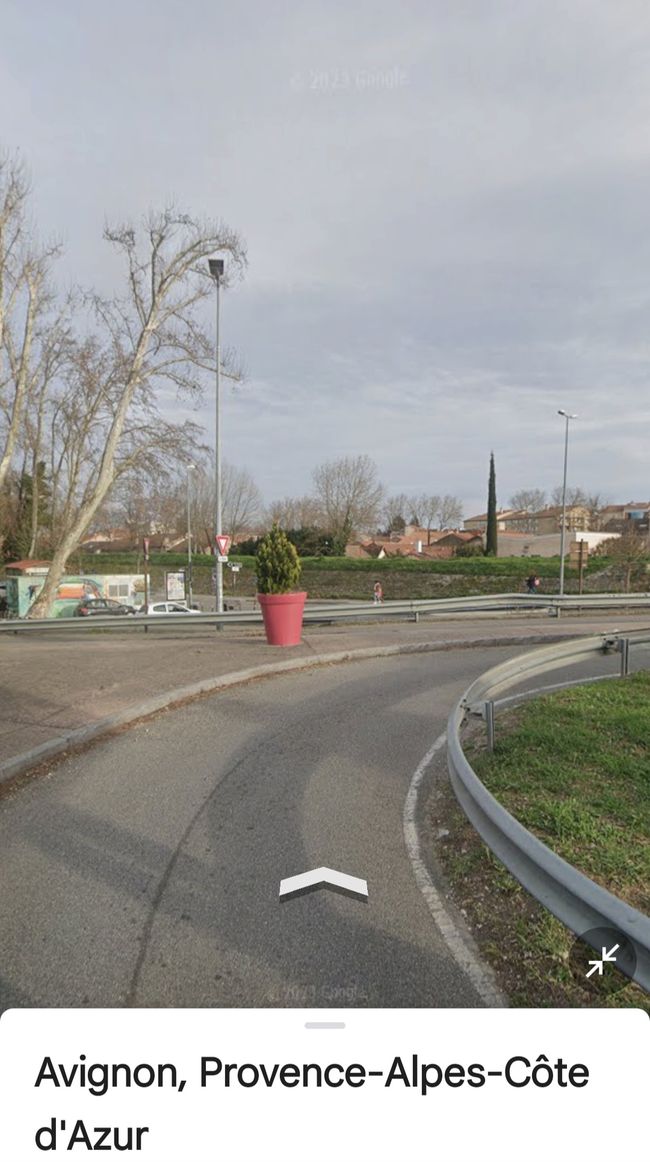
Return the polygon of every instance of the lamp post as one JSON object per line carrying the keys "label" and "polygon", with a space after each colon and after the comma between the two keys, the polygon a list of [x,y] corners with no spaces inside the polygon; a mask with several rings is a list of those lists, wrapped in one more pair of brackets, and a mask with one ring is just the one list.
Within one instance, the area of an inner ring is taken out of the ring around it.
{"label": "lamp post", "polygon": [[565,436],[562,505],[561,531],[560,552],[560,577],[559,592],[560,596],[564,596],[565,545],[566,523],[566,497],[567,475],[568,451],[569,423],[571,419],[577,418],[576,414],[566,413],[563,409],[558,409],[558,413],[565,418]]}
{"label": "lamp post", "polygon": [[191,520],[190,490],[191,480],[191,472],[197,467],[193,464],[189,464],[187,470],[187,588],[188,607],[192,608],[192,571]]}
{"label": "lamp post", "polygon": [[215,540],[214,546],[215,552],[215,609],[217,613],[223,612],[223,571],[216,537],[222,534],[221,461],[220,403],[221,373],[220,332],[220,288],[224,270],[224,259],[208,259],[208,265],[211,276],[215,279],[216,287],[216,386],[215,429]]}

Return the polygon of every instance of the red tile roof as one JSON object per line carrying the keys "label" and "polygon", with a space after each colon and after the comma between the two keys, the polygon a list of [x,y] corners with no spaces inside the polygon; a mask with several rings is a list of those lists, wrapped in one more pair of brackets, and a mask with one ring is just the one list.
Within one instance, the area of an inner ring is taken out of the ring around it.
{"label": "red tile roof", "polygon": [[29,559],[24,559],[15,562],[7,563],[5,567],[6,569],[23,570],[30,568],[40,567],[40,568],[51,565],[51,560]]}

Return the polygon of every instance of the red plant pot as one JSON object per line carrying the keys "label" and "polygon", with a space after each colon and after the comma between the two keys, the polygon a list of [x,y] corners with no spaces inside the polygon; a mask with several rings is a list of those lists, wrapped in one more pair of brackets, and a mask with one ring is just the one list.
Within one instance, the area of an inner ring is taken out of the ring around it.
{"label": "red plant pot", "polygon": [[301,643],[303,613],[307,592],[296,592],[284,594],[257,594],[257,600],[261,607],[268,645],[285,647],[297,645]]}

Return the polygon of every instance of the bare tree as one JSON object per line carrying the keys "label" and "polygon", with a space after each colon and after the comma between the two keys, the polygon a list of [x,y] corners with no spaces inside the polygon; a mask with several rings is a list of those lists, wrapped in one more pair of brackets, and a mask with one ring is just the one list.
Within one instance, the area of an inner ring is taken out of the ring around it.
{"label": "bare tree", "polygon": [[607,505],[607,500],[601,493],[592,493],[586,495],[586,506],[589,511],[589,528],[594,531],[598,531],[601,526],[601,519],[602,509]]}
{"label": "bare tree", "polygon": [[51,520],[54,543],[58,545],[73,530],[85,511],[92,510],[90,518],[81,534],[105,511],[109,497],[134,536],[149,531],[174,484],[178,462],[200,454],[199,427],[188,421],[178,424],[166,420],[158,413],[154,400],[140,399],[134,402],[113,459],[111,483],[97,505],[96,481],[103,461],[107,437],[114,422],[117,387],[110,379],[111,355],[101,350],[95,340],[90,339],[77,346],[70,360],[63,384],[49,399]]}
{"label": "bare tree", "polygon": [[[587,507],[588,498],[584,488],[577,486],[572,487],[568,487],[566,493],[566,503],[567,507],[582,506]],[[555,507],[561,507],[563,498],[563,486],[559,485],[551,491],[551,504]]]}
{"label": "bare tree", "polygon": [[185,488],[179,486],[179,479],[185,479],[185,465],[177,463],[170,459],[164,470],[157,473],[150,471],[146,476],[139,472],[131,472],[119,478],[110,494],[111,500],[109,511],[120,526],[125,528],[136,543],[145,535],[157,534],[184,535],[187,515],[187,501]]}
{"label": "bare tree", "polygon": [[[53,318],[54,295],[48,281],[52,266],[59,252],[58,246],[39,246],[35,241],[27,219],[29,185],[23,163],[4,154],[0,159],[0,490],[2,488],[19,445],[31,439],[32,476],[36,475],[34,467],[41,457],[39,442],[46,387],[56,372],[67,337],[67,328],[62,323],[67,310]],[[32,509],[38,508],[38,489],[32,489]]]}
{"label": "bare tree", "polygon": [[[221,470],[222,490],[222,519],[223,529],[235,543],[242,533],[259,524],[263,514],[262,494],[249,471],[222,460]],[[215,510],[215,475],[203,465],[190,475],[190,495],[193,529],[203,539],[204,546],[214,548]],[[184,490],[178,501],[182,525],[186,518],[186,494]]]}
{"label": "bare tree", "polygon": [[512,495],[509,502],[511,509],[522,511],[529,513],[535,513],[540,511],[546,507],[547,501],[545,491],[540,489],[523,489]]}
{"label": "bare tree", "polygon": [[597,550],[598,555],[610,558],[623,579],[625,592],[629,592],[633,573],[640,570],[644,564],[650,560],[650,546],[646,537],[632,531],[624,533],[618,537],[609,538],[601,542]]}
{"label": "bare tree", "polygon": [[512,509],[518,511],[521,515],[514,526],[520,532],[534,533],[537,527],[536,514],[546,507],[547,501],[545,491],[538,489],[523,489],[514,494],[510,499],[509,504]]}
{"label": "bare tree", "polygon": [[[214,539],[216,523],[215,475],[203,464],[196,464],[195,470],[189,470],[189,480],[185,479],[185,487],[176,493],[179,522],[185,522],[187,509],[187,491],[189,486],[191,525],[194,545],[197,551],[214,551]],[[225,466],[222,461],[222,472]]]}
{"label": "bare tree", "polygon": [[28,398],[23,433],[24,443],[31,461],[30,535],[30,543],[27,556],[32,557],[36,554],[39,537],[43,533],[40,520],[43,499],[42,492],[47,490],[45,469],[48,407],[50,400],[56,389],[56,384],[69,366],[74,350],[71,328],[71,316],[76,296],[70,294],[57,314],[45,320],[37,335],[38,358],[34,362],[30,377]]}
{"label": "bare tree", "polygon": [[396,494],[387,498],[384,503],[382,517],[387,532],[402,532],[411,517],[413,508],[412,499],[405,494]]}
{"label": "bare tree", "polygon": [[142,244],[131,225],[105,229],[105,237],[125,260],[127,274],[125,295],[108,300],[92,295],[90,301],[100,328],[100,338],[90,338],[77,348],[76,376],[83,388],[83,416],[73,416],[70,390],[58,401],[58,425],[75,417],[86,441],[86,453],[80,463],[78,439],[56,463],[66,482],[64,501],[59,507],[59,539],[44,587],[30,611],[32,617],[47,616],[67,561],[119,476],[134,469],[142,472],[159,471],[172,461],[191,461],[199,434],[196,425],[164,422],[158,409],[157,393],[165,383],[196,399],[201,393],[204,373],[213,371],[213,343],[200,324],[198,308],[215,291],[204,260],[216,252],[229,254],[231,270],[242,270],[246,255],[239,235],[221,223],[202,223],[171,208],[149,216],[144,224]]}
{"label": "bare tree", "polygon": [[440,500],[438,512],[439,526],[441,529],[450,528],[458,528],[463,519],[463,510],[462,501],[457,497],[446,493]]}
{"label": "bare tree", "polygon": [[316,498],[322,510],[324,525],[336,538],[341,546],[347,544],[353,532],[362,532],[376,526],[383,498],[383,488],[378,480],[376,465],[366,454],[324,463],[315,469],[313,475]]}
{"label": "bare tree", "polygon": [[252,476],[246,469],[224,462],[222,466],[222,487],[223,521],[225,531],[229,534],[234,542],[246,531],[261,518],[263,511],[262,495]]}
{"label": "bare tree", "polygon": [[412,510],[413,522],[420,527],[427,529],[427,545],[431,544],[431,531],[437,527],[441,503],[441,496],[434,494],[422,494],[412,498]]}
{"label": "bare tree", "polygon": [[267,525],[277,524],[285,530],[322,527],[323,517],[322,511],[316,499],[308,494],[298,497],[285,497],[280,500],[273,501],[268,507],[265,517]]}

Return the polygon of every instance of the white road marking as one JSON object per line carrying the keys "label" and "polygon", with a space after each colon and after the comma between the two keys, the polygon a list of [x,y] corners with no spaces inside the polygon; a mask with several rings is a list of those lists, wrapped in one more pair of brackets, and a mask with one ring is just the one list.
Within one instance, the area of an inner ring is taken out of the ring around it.
{"label": "white road marking", "polygon": [[325,866],[281,880],[279,894],[282,897],[290,894],[295,895],[315,887],[332,887],[348,893],[367,898],[368,894],[367,881],[326,867]]}
{"label": "white road marking", "polygon": [[446,743],[446,731],[434,742],[414,772],[405,802],[403,816],[403,828],[406,848],[413,867],[415,878],[438,928],[451,954],[461,969],[468,977],[487,1007],[507,1007],[507,1001],[500,991],[489,967],[482,963],[453,919],[431,878],[422,856],[416,820],[419,792],[428,769],[434,757]]}

